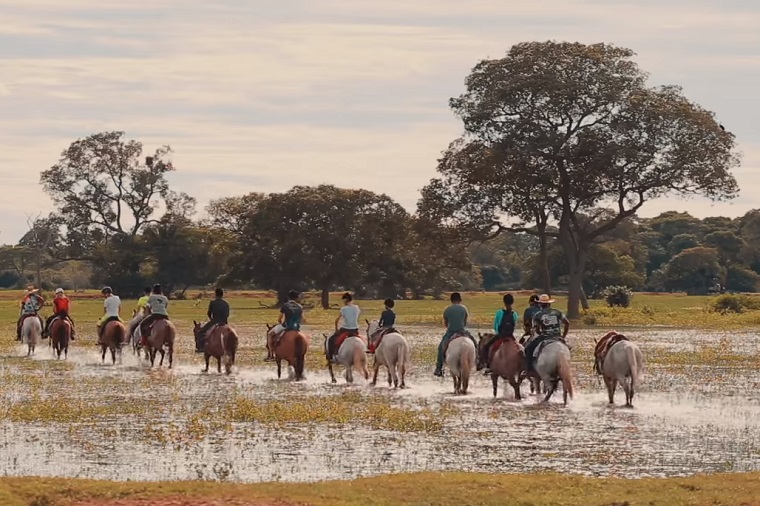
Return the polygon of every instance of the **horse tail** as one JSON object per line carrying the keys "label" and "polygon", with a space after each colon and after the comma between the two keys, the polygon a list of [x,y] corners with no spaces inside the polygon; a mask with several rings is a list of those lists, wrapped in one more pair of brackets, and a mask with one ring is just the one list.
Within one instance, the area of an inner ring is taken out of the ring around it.
{"label": "horse tail", "polygon": [[402,375],[406,373],[406,368],[409,367],[411,359],[410,347],[408,345],[405,340],[401,339],[397,346],[396,357],[397,355],[397,364],[399,368]]}
{"label": "horse tail", "polygon": [[126,334],[126,327],[122,324],[120,325],[114,325],[114,337],[115,341],[114,344],[116,348],[121,348],[125,340]]}
{"label": "horse tail", "polygon": [[571,398],[573,398],[574,388],[572,382],[572,377],[569,362],[566,356],[562,354],[558,361],[558,375],[562,381],[564,390],[566,391]]}
{"label": "horse tail", "polygon": [[460,371],[459,371],[461,379],[462,390],[466,392],[468,388],[471,371],[476,365],[476,359],[477,351],[475,347],[471,348],[465,345],[461,351],[460,360]]}
{"label": "horse tail", "polygon": [[633,345],[626,346],[626,351],[627,359],[630,371],[631,381],[631,387],[637,387],[641,379],[641,373],[643,372],[643,368],[636,355]]}
{"label": "horse tail", "polygon": [[306,346],[306,342],[303,336],[299,332],[294,339],[294,353],[295,365],[294,363],[295,377],[297,379],[302,379],[304,370],[305,360]]}

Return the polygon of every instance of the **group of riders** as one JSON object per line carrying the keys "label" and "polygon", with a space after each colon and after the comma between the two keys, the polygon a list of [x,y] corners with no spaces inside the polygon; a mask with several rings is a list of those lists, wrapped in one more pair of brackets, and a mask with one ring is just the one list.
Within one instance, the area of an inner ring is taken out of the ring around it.
{"label": "group of riders", "polygon": [[[501,339],[513,338],[519,322],[519,314],[513,310],[514,298],[511,293],[503,296],[504,307],[496,312],[493,325],[494,334],[482,348],[467,328],[469,312],[462,302],[461,294],[455,292],[450,295],[451,305],[444,310],[443,319],[446,331],[438,347],[437,360],[434,375],[442,377],[445,351],[449,341],[456,337],[465,336],[473,341],[480,354],[478,367],[490,374],[490,351],[493,345]],[[569,330],[570,323],[563,313],[551,306],[554,300],[544,293],[543,295],[531,295],[528,306],[523,315],[523,334],[519,340],[520,344],[525,344],[527,336],[531,338],[524,347],[526,373],[534,370],[535,355],[542,342],[552,339],[564,341]],[[339,345],[345,338],[359,335],[359,317],[361,312],[349,292],[342,296],[343,305],[335,322],[335,331],[326,341],[325,352],[328,360],[336,364]],[[299,293],[291,290],[288,295],[288,301],[281,306],[278,323],[267,335],[267,361],[274,361],[274,351],[281,337],[288,331],[299,331],[301,323],[305,323],[303,316],[303,307],[298,303]],[[386,334],[395,332],[396,317],[393,299],[386,299],[377,330],[371,335],[367,353],[373,354]]]}
{"label": "group of riders", "polygon": [[[459,336],[470,338],[479,350],[479,367],[489,372],[490,348],[500,339],[513,338],[519,322],[519,314],[513,310],[514,298],[511,293],[503,296],[504,307],[496,312],[493,325],[494,334],[482,348],[467,328],[469,312],[462,302],[461,294],[455,292],[450,295],[451,304],[443,313],[443,321],[446,329],[438,348],[435,376],[442,376],[444,356],[449,340]],[[534,336],[525,347],[525,369],[529,372],[533,370],[535,351],[542,342],[550,338],[565,340],[569,329],[569,321],[562,312],[552,307],[553,299],[545,295],[532,295],[523,316],[523,333],[519,344],[525,343],[526,336]],[[29,285],[21,303],[21,313],[17,327],[17,340],[21,341],[21,329],[25,318],[38,317],[43,327],[43,336],[48,336],[50,325],[56,318],[67,319],[72,325],[71,340],[75,339],[74,323],[70,315],[70,302],[62,288],[56,289],[53,301],[54,313],[44,323],[38,313],[46,302],[37,289]],[[142,345],[146,344],[153,323],[160,319],[169,319],[168,310],[169,302],[160,284],[144,288],[144,295],[138,299],[136,312],[146,315],[142,320],[131,322],[128,334],[132,335],[135,326],[139,325]],[[325,352],[328,360],[336,363],[339,345],[345,338],[359,335],[359,319],[361,312],[349,292],[342,296],[343,305],[335,322],[335,331],[327,340]],[[296,291],[290,291],[287,300],[281,307],[277,325],[267,334],[267,361],[274,361],[274,351],[282,335],[289,331],[298,331],[304,322],[302,305],[298,301],[301,295]],[[214,299],[210,301],[207,312],[208,320],[196,337],[195,347],[197,353],[202,353],[206,334],[215,326],[227,324],[231,309],[224,297],[223,289],[216,288]],[[393,299],[386,299],[377,330],[371,337],[367,353],[373,354],[385,334],[395,332],[396,317]],[[104,312],[97,325],[98,344],[102,336],[102,331],[109,321],[121,321],[121,299],[107,286],[100,290],[104,298]]]}

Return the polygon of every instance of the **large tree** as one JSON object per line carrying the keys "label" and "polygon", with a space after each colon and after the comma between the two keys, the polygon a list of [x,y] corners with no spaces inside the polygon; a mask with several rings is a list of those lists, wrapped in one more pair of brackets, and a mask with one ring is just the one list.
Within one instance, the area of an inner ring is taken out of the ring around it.
{"label": "large tree", "polygon": [[[421,211],[444,205],[447,218],[478,230],[497,232],[506,228],[524,228],[531,216],[525,209],[535,209],[535,200],[548,207],[569,266],[568,316],[577,319],[589,249],[595,240],[635,214],[647,200],[670,195],[703,195],[713,199],[733,198],[739,190],[729,170],[739,162],[734,149],[734,136],[720,127],[712,113],[686,99],[677,86],[647,87],[646,76],[632,60],[633,51],[606,44],[533,42],[514,45],[503,59],[481,61],[466,80],[466,92],[449,103],[464,123],[464,135],[451,144],[438,166],[439,176],[422,195]],[[521,183],[533,189],[530,201],[514,188]]]}

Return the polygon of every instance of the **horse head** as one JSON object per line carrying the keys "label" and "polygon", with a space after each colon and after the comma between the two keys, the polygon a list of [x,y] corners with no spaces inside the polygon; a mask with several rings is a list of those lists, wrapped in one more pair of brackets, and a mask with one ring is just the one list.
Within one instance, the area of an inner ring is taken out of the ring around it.
{"label": "horse head", "polygon": [[194,324],[193,329],[193,333],[197,336],[199,333],[202,327],[202,324],[194,320],[193,321],[193,325]]}
{"label": "horse head", "polygon": [[368,339],[372,337],[379,329],[379,324],[378,320],[374,320],[370,321],[366,319],[365,318],[365,322],[367,323],[367,335]]}

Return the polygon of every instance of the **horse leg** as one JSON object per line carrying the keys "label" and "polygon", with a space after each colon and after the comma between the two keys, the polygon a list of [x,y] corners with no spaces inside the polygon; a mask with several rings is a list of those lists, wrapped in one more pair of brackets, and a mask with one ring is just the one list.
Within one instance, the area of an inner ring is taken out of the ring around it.
{"label": "horse leg", "polygon": [[493,390],[493,397],[496,398],[497,396],[498,376],[497,374],[491,373],[491,377]]}
{"label": "horse leg", "polygon": [[221,368],[222,358],[221,356],[217,358],[217,369],[219,374],[221,374]]}
{"label": "horse leg", "polygon": [[202,370],[203,373],[207,373],[209,369],[210,354],[204,352],[205,367],[206,368]]}
{"label": "horse leg", "polygon": [[626,407],[633,407],[632,403],[633,395],[633,382],[626,378],[621,381],[622,386],[624,390],[626,397]]}
{"label": "horse leg", "polygon": [[609,405],[614,405],[614,390],[612,386],[612,380],[606,376],[603,377],[607,391],[608,395]]}
{"label": "horse leg", "polygon": [[551,383],[551,387],[550,385],[549,390],[546,395],[542,402],[546,404],[554,393],[558,385],[559,380],[552,380]]}
{"label": "horse leg", "polygon": [[281,361],[278,357],[276,360],[277,368],[277,376],[279,380],[281,377]]}
{"label": "horse leg", "polygon": [[111,346],[113,347],[110,347],[110,350],[112,358],[112,364],[115,365],[116,363],[116,350],[115,346]]}
{"label": "horse leg", "polygon": [[348,384],[353,384],[353,365],[351,364],[346,367],[345,373],[345,377]]}
{"label": "horse leg", "polygon": [[337,381],[335,377],[332,365],[332,364],[328,359],[328,367],[330,374],[332,383],[336,383]]}
{"label": "horse leg", "polygon": [[106,354],[107,350],[107,345],[103,344],[101,344],[101,354],[102,364],[104,364]]}
{"label": "horse leg", "polygon": [[[392,363],[389,368],[389,383],[392,378],[394,388],[398,388],[399,384],[399,381],[397,369],[397,363]],[[390,387],[390,382],[389,385]]]}
{"label": "horse leg", "polygon": [[376,359],[374,364],[373,367],[373,378],[370,384],[375,387],[377,380],[378,373],[379,371],[380,365]]}
{"label": "horse leg", "polygon": [[168,352],[169,365],[168,366],[169,369],[172,369],[173,365],[173,342],[169,344],[167,352]]}

